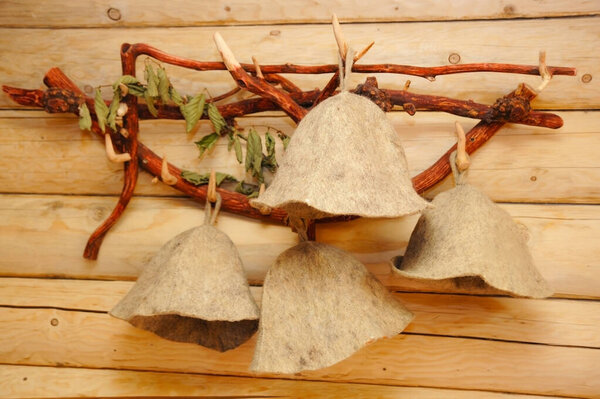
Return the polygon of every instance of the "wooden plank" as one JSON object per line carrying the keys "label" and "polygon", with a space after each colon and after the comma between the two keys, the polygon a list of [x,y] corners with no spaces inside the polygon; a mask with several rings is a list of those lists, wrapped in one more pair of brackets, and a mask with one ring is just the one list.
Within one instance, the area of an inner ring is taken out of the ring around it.
{"label": "wooden plank", "polygon": [[472,391],[414,387],[403,387],[346,383],[336,383],[309,381],[294,381],[279,379],[249,378],[173,373],[144,372],[123,370],[87,369],[63,367],[59,368],[51,367],[0,365],[0,374],[4,377],[0,381],[0,397],[4,398],[101,397],[132,397],[181,396],[197,398],[233,397],[240,398],[266,398],[275,396],[279,398],[329,398],[334,397],[408,399],[437,399],[441,397],[450,397],[460,399],[540,399],[549,397],[478,391]]}
{"label": "wooden plank", "polygon": [[[458,53],[462,63],[485,62],[504,62],[522,64],[537,64],[539,50],[547,50],[549,64],[576,67],[580,74],[600,75],[600,67],[596,58],[590,55],[589,44],[600,40],[600,26],[598,17],[491,21],[362,24],[349,24],[343,27],[347,42],[360,49],[374,39],[378,44],[360,61],[366,63],[396,63],[428,66],[448,64],[449,54]],[[40,86],[44,72],[57,65],[80,86],[91,92],[92,87],[113,82],[120,74],[119,48],[122,42],[147,42],[171,54],[208,61],[221,59],[212,40],[215,27],[172,29],[150,28],[80,29],[0,29],[0,46],[5,60],[3,84],[32,88]],[[337,62],[337,50],[330,25],[266,25],[258,26],[218,28],[240,61],[248,61],[253,54],[262,63],[328,64]],[[538,86],[540,77],[485,73],[468,76],[455,75],[439,77],[434,84],[425,79],[412,79],[411,89],[418,93],[443,95],[492,104],[498,97],[511,91],[522,81]],[[598,108],[600,103],[597,93],[600,88],[600,78],[583,84],[578,77],[556,77],[536,101],[537,107],[565,109]],[[214,96],[234,87],[231,77],[224,71],[199,73],[178,68],[168,68],[174,84],[181,93],[197,93],[206,87]],[[290,77],[300,86],[307,89],[324,86],[329,79],[327,75]],[[379,79],[381,87],[401,90],[407,77],[381,75]],[[5,95],[0,96],[0,107],[16,107]],[[353,75],[351,85],[364,81],[365,76]],[[549,38],[547,32],[562,32]]]}
{"label": "wooden plank", "polygon": [[[98,260],[94,262],[83,259],[81,255],[88,236],[113,207],[117,200],[113,197],[42,196],[33,195],[2,195],[0,199],[0,251],[4,256],[0,258],[0,276],[49,276],[104,279],[134,279],[143,265],[163,243],[178,233],[201,223],[202,213],[197,205],[186,199],[168,198],[135,198],[121,219],[104,241]],[[505,204],[504,208],[529,230],[532,254],[540,271],[560,296],[600,297],[600,251],[595,238],[600,235],[600,207],[577,205],[527,205]],[[386,285],[399,289],[431,291],[431,286],[404,280],[392,273],[387,262],[391,257],[403,252],[417,218],[413,216],[401,219],[374,219],[319,226],[318,239],[351,252],[367,265]],[[223,213],[219,220],[219,228],[230,236],[239,249],[249,280],[260,284],[268,267],[279,253],[295,244],[298,238],[286,228],[245,219]],[[456,292],[456,288],[442,288],[440,292]]]}
{"label": "wooden plank", "polygon": [[[380,340],[362,349],[348,359],[326,369],[279,377],[328,381],[466,389],[565,396],[594,397],[600,389],[600,370],[596,367],[600,360],[600,350],[595,349],[501,342],[488,340],[412,335],[401,334],[393,338]],[[274,375],[249,373],[247,369],[252,355],[254,338],[238,348],[224,353],[218,353],[199,346],[170,342],[104,314],[46,309],[0,308],[0,320],[4,328],[0,332],[0,357],[6,363],[12,364],[125,369],[187,372],[226,375],[246,375],[265,377]]]}
{"label": "wooden plank", "polygon": [[[413,333],[461,337],[473,337],[517,342],[540,343],[565,346],[600,347],[600,302],[575,300],[538,300],[497,297],[403,293],[393,294],[415,314],[415,318],[405,331]],[[110,310],[131,288],[134,282],[120,281],[59,280],[38,279],[1,278],[0,283],[0,306],[29,307],[45,307],[103,312]],[[252,291],[259,305],[262,292],[262,287],[251,287]]]}
{"label": "wooden plank", "polygon": [[[582,1],[546,0],[542,5],[532,0],[521,1],[510,3],[491,0],[482,1],[468,0],[450,3],[433,0],[415,2],[407,1],[386,2],[381,0],[367,3],[338,1],[295,1],[283,6],[275,0],[255,1],[231,1],[217,0],[201,7],[182,0],[171,1],[168,6],[156,0],[145,1],[143,7],[131,0],[76,2],[66,5],[58,0],[46,1],[40,4],[32,0],[20,1],[3,1],[0,5],[0,27],[52,27],[56,28],[91,27],[191,26],[284,23],[329,23],[333,12],[344,22],[379,22],[484,19],[529,18],[582,15],[592,15],[600,12],[597,1]],[[112,11],[110,19],[108,11],[112,7],[119,11]]]}
{"label": "wooden plank", "polygon": [[[600,180],[600,162],[594,151],[600,146],[600,112],[560,112],[566,125],[558,131],[510,124],[472,157],[469,181],[481,189],[497,201],[512,202],[600,203],[600,187],[594,183]],[[0,115],[0,170],[5,171],[0,177],[1,192],[96,194],[119,194],[122,186],[122,167],[107,160],[100,140],[85,132],[80,131],[74,118],[43,117],[38,113],[26,111],[23,119],[11,111]],[[142,124],[141,135],[143,142],[159,154],[166,154],[173,163],[185,169],[207,171],[211,168],[245,179],[243,167],[226,148],[226,140],[222,139],[216,150],[200,161],[194,141],[211,132],[210,123],[205,121],[194,134],[186,134],[181,121],[147,121]],[[476,124],[474,120],[456,117],[441,113],[420,113],[413,117],[397,112],[389,113],[389,118],[403,141],[411,175],[416,175],[431,165],[455,142],[452,121],[459,120],[467,129]],[[239,125],[245,128],[254,127],[262,133],[269,127],[293,135],[294,125],[288,118],[272,117],[238,118]],[[151,175],[142,172],[135,193],[142,195],[182,195],[164,184],[151,184]],[[426,194],[429,198],[453,185],[452,178]],[[278,151],[279,158],[283,155],[280,145]]]}

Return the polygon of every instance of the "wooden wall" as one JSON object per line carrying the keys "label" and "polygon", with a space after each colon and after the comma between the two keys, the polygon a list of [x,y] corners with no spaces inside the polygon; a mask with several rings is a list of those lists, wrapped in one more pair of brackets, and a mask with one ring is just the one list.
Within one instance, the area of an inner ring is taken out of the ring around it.
{"label": "wooden wall", "polygon": [[[150,396],[175,395],[245,397],[350,397],[461,398],[600,397],[600,112],[600,1],[371,1],[171,1],[93,0],[77,2],[0,1],[0,83],[38,89],[46,70],[58,65],[87,92],[120,76],[119,45],[124,42],[146,42],[173,54],[204,60],[219,60],[211,37],[218,29],[242,62],[254,55],[263,63],[335,63],[337,49],[328,22],[333,11],[340,17],[348,42],[358,49],[374,39],[377,45],[362,59],[364,63],[389,62],[428,66],[447,64],[450,53],[460,54],[461,63],[494,62],[536,64],[539,50],[547,50],[549,64],[577,67],[578,77],[555,77],[533,106],[556,111],[566,122],[558,131],[510,124],[472,157],[471,182],[482,189],[527,228],[533,256],[544,277],[555,287],[556,295],[547,301],[458,293],[447,288],[408,282],[392,275],[386,260],[403,251],[417,218],[398,220],[363,220],[319,227],[318,239],[353,252],[417,315],[404,334],[375,342],[338,364],[323,370],[292,375],[255,375],[247,371],[255,339],[224,355],[198,346],[168,342],[108,316],[107,312],[131,286],[146,260],[170,237],[202,221],[200,206],[142,173],[134,197],[126,213],[106,239],[97,262],[87,261],[80,256],[88,236],[112,209],[121,187],[122,169],[106,161],[101,141],[78,129],[75,117],[24,109],[0,94],[0,397]],[[211,167],[243,177],[243,171],[222,145],[201,162],[192,142],[211,130],[206,124],[190,135],[179,121],[147,121],[141,125],[141,141],[179,166],[202,171]],[[458,120],[468,129],[477,121],[434,112],[418,112],[413,118],[399,111],[388,115],[404,142],[412,175],[424,170],[453,143],[453,121]],[[218,225],[238,245],[256,296],[267,268],[277,254],[297,241],[288,229],[222,214]],[[491,74],[441,76],[434,82],[412,77],[411,90],[489,103],[524,82],[536,84],[540,77]],[[194,92],[206,87],[215,95],[235,86],[226,72],[194,72],[169,67],[175,86]],[[292,134],[293,123],[276,112],[238,119],[241,126],[270,126]],[[329,76],[290,76],[304,88],[323,87]],[[380,87],[402,88],[404,76],[379,76]],[[427,196],[451,186],[448,180]],[[366,76],[353,76],[354,84]]]}

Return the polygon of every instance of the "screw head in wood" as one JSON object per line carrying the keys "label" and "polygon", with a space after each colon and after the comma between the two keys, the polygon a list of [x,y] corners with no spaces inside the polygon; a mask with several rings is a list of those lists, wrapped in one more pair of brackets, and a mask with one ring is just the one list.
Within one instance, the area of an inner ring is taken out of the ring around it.
{"label": "screw head in wood", "polygon": [[592,75],[588,73],[589,74],[584,74],[581,79],[582,82],[584,83],[588,83],[592,81]]}
{"label": "screw head in wood", "polygon": [[57,326],[59,323],[58,319],[54,318],[52,318],[50,322],[51,325],[53,326]]}
{"label": "screw head in wood", "polygon": [[111,7],[107,11],[107,15],[111,20],[115,21],[119,21],[121,18],[121,13],[119,9]]}
{"label": "screw head in wood", "polygon": [[452,64],[457,64],[460,62],[461,58],[459,54],[457,53],[451,53],[448,58],[448,61]]}

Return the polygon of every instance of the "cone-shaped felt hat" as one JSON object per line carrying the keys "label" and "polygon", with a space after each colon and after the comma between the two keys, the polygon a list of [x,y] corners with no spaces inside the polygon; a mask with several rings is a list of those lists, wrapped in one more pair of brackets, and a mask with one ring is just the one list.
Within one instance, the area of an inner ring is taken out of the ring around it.
{"label": "cone-shaped felt hat", "polygon": [[408,173],[406,158],[398,135],[382,110],[369,99],[345,91],[320,103],[303,118],[290,141],[273,182],[260,197],[252,202],[254,206],[280,207],[292,215],[307,219],[315,219],[337,215],[355,215],[367,217],[398,217],[419,212],[428,205],[415,191]]}
{"label": "cone-shaped felt hat", "polygon": [[240,258],[234,245],[226,235],[208,223],[186,231],[167,242],[149,262],[130,291],[111,311],[110,315],[126,320],[135,326],[152,332],[162,337],[173,341],[194,343],[221,351],[225,351],[237,347],[251,337],[258,327],[259,311],[251,295]]}
{"label": "cone-shaped felt hat", "polygon": [[251,367],[252,371],[288,373],[317,369],[332,365],[351,355],[368,342],[383,337],[393,336],[401,332],[413,317],[360,262],[344,251],[322,243],[307,241],[283,252],[276,260],[265,277],[258,339]]}
{"label": "cone-shaped felt hat", "polygon": [[[457,286],[465,288],[471,283],[476,288],[482,281],[493,288],[518,296],[540,298],[549,296],[552,292],[534,264],[522,230],[507,212],[500,208],[484,194],[469,184],[462,184],[462,176],[458,176],[455,171],[456,187],[437,196],[432,203],[433,207],[423,212],[412,234],[404,257],[397,257],[392,260],[394,270],[403,276],[411,278],[440,280],[449,279],[456,279]],[[454,167],[454,157],[450,162]]]}

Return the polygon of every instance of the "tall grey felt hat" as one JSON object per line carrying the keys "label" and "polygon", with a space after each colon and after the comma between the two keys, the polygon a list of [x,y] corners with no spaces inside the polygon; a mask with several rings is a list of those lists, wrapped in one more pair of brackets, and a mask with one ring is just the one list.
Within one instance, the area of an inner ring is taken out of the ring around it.
{"label": "tall grey felt hat", "polygon": [[111,315],[129,322],[136,327],[144,329],[170,340],[197,344],[221,351],[232,349],[247,341],[255,332],[258,326],[259,310],[251,295],[238,252],[229,237],[211,225],[214,221],[207,212],[205,224],[185,231],[166,243],[149,262],[128,294],[110,311]]}
{"label": "tall grey felt hat", "polygon": [[261,207],[282,208],[295,217],[315,219],[338,215],[356,215],[366,217],[398,217],[419,212],[429,205],[415,191],[408,173],[407,161],[398,135],[382,110],[367,98],[348,92],[343,89],[341,93],[327,99],[319,104],[302,119],[291,139],[272,183],[260,197],[252,201],[253,206]]}
{"label": "tall grey felt hat", "polygon": [[528,297],[541,298],[551,295],[552,291],[533,263],[523,231],[506,211],[500,208],[484,194],[472,186],[463,183],[463,176],[455,171],[454,157],[450,158],[455,173],[456,187],[440,194],[432,202],[433,207],[423,212],[411,236],[404,256],[392,259],[393,270],[402,276],[410,278],[438,280],[453,279],[458,287],[464,289],[471,285],[475,288],[480,288],[482,282],[496,289],[512,295]]}
{"label": "tall grey felt hat", "polygon": [[403,331],[413,317],[361,263],[349,254],[332,246],[307,240],[287,250],[278,257],[267,273],[264,284],[258,340],[251,366],[251,370],[262,372],[291,373],[322,368],[332,365],[346,358],[369,342],[384,337],[391,337]]}

